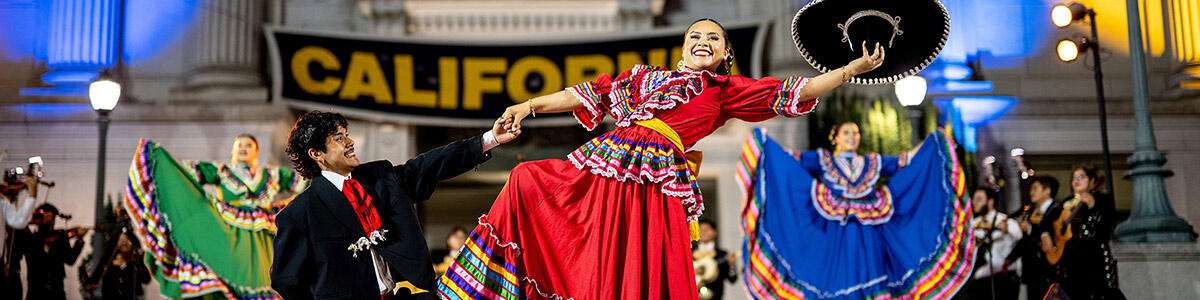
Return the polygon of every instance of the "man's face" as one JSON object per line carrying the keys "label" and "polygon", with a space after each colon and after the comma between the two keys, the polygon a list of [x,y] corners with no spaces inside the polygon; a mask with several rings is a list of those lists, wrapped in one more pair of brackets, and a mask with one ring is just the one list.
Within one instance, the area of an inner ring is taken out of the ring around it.
{"label": "man's face", "polygon": [[447,246],[450,248],[447,250],[457,250],[463,247],[464,243],[467,238],[466,232],[458,231],[448,237],[447,242]]}
{"label": "man's face", "polygon": [[1042,186],[1041,182],[1032,182],[1030,189],[1030,193],[1031,201],[1035,204],[1040,204],[1045,200],[1049,199],[1049,189]]}
{"label": "man's face", "polygon": [[53,228],[56,222],[56,216],[53,212],[45,210],[36,210],[32,219],[31,222],[35,224],[39,225],[40,229],[44,227],[48,229]]}
{"label": "man's face", "polygon": [[235,140],[231,151],[235,162],[251,162],[256,160],[258,156],[258,145],[254,140],[248,137],[240,137]]}
{"label": "man's face", "polygon": [[982,214],[988,211],[987,207],[988,201],[986,193],[982,190],[978,190],[973,193],[972,199],[972,204],[974,213],[978,214]]}
{"label": "man's face", "polygon": [[310,149],[309,153],[322,169],[341,174],[347,174],[361,163],[355,153],[354,142],[348,135],[345,127],[338,127],[337,130],[326,138],[325,147],[325,151],[319,151]]}
{"label": "man's face", "polygon": [[705,243],[714,241],[717,235],[716,229],[710,225],[706,223],[701,223],[699,226],[699,232],[700,242],[705,242]]}

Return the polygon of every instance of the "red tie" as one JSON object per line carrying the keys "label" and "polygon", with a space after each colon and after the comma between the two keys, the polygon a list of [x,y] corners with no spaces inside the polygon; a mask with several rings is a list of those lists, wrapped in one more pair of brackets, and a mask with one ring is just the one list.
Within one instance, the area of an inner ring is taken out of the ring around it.
{"label": "red tie", "polygon": [[364,232],[368,234],[380,228],[381,221],[378,213],[373,204],[371,196],[367,194],[359,182],[354,179],[345,179],[343,186],[343,192],[349,201],[364,230]]}

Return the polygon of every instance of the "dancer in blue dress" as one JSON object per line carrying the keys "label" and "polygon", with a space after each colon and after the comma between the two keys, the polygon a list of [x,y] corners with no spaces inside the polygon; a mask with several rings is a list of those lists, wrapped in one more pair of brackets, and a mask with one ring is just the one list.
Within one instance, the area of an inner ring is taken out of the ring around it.
{"label": "dancer in blue dress", "polygon": [[856,153],[860,139],[857,124],[848,122],[836,126],[830,137],[836,147],[833,152],[823,149],[801,152],[786,149],[767,137],[764,131],[757,129],[744,146],[738,177],[744,192],[743,227],[747,236],[744,248],[745,281],[751,295],[759,299],[945,299],[957,292],[969,276],[975,247],[969,236],[970,205],[964,191],[965,183],[952,140],[939,130],[914,149],[898,156]]}

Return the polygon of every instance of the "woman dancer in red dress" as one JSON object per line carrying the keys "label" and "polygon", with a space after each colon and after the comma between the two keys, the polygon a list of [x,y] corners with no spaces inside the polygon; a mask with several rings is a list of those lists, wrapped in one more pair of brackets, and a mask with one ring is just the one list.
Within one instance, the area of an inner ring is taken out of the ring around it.
{"label": "woman dancer in red dress", "polygon": [[514,168],[507,183],[488,214],[483,216],[446,274],[439,279],[438,293],[447,299],[698,299],[689,243],[696,238],[696,223],[704,208],[694,170],[683,152],[733,118],[755,122],[778,116],[796,117],[814,110],[817,98],[856,75],[878,68],[885,56],[878,44],[872,54],[864,50],[863,56],[836,70],[811,78],[797,77],[755,79],[727,74],[733,59],[724,28],[713,19],[695,21],[684,34],[683,57],[676,70],[640,65],[613,77],[602,75],[594,82],[587,82],[509,107],[499,121],[519,131],[521,120],[534,114],[572,111],[580,123],[591,131],[608,115],[615,119],[617,128],[591,140],[567,156],[570,160],[546,160],[523,163]]}

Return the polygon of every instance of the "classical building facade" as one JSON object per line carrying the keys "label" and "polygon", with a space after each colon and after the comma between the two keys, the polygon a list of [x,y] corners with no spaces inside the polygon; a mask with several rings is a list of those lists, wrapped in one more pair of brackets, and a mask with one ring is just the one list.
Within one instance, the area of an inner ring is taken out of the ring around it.
{"label": "classical building facade", "polygon": [[[92,7],[80,0],[0,0],[0,14],[20,25],[0,35],[0,145],[9,155],[0,166],[15,167],[27,156],[40,155],[46,160],[47,178],[61,183],[47,196],[50,202],[75,215],[74,224],[91,224],[97,156],[96,117],[79,88],[105,71],[124,80],[126,96],[113,112],[108,138],[106,191],[115,198],[124,190],[130,159],[140,137],[157,141],[179,159],[228,160],[233,137],[245,132],[258,136],[266,164],[290,165],[282,150],[289,128],[300,110],[270,98],[263,26],[403,37],[486,40],[640,32],[663,28],[680,29],[700,17],[714,18],[726,22],[764,20],[773,23],[766,45],[766,76],[817,75],[794,50],[790,35],[791,16],[807,1],[772,0],[746,1],[586,0],[415,1],[393,0],[210,0],[132,8],[122,17],[117,0],[99,1]],[[1007,149],[1023,147],[1035,167],[1066,182],[1068,162],[1096,162],[1100,148],[1092,74],[1084,63],[1065,64],[1054,58],[1053,42],[1083,33],[1082,29],[1054,30],[1048,21],[1049,8],[1041,0],[952,2],[946,5],[965,25],[956,25],[944,56],[980,62],[977,75],[995,85],[983,95],[1014,96],[1019,101],[1005,116],[978,129],[980,155],[1006,157]],[[1176,212],[1191,223],[1200,218],[1200,173],[1200,103],[1196,82],[1200,38],[1186,36],[1200,29],[1194,9],[1198,0],[1164,0],[1154,15],[1160,31],[1147,31],[1148,43],[1160,42],[1149,59],[1151,105],[1158,142],[1176,176],[1166,179],[1167,193]],[[579,141],[597,133],[554,127],[541,130],[571,133],[565,137],[528,130],[526,142],[501,147],[490,166],[448,182],[423,207],[430,248],[441,248],[444,233],[456,225],[471,227],[506,180],[507,168],[524,159],[563,158]],[[723,248],[740,249],[741,198],[730,170],[736,167],[739,146],[753,126],[764,126],[784,144],[808,149],[807,120],[799,118],[748,124],[735,121],[695,146],[706,153],[701,176],[710,217],[718,221]],[[447,139],[467,137],[487,129],[416,126],[402,118],[384,120],[351,120],[351,134],[359,143],[359,155],[369,160],[384,159],[400,162]],[[1103,64],[1116,177],[1129,169],[1122,161],[1134,151],[1134,125],[1129,61],[1117,44],[1107,44]],[[1132,199],[1132,184],[1117,180],[1118,210],[1129,211]],[[891,86],[855,87],[854,92],[895,101]],[[72,39],[90,34],[70,31],[86,27],[111,34],[94,40]],[[68,74],[62,71],[81,71],[85,79],[62,81],[46,74]],[[986,21],[991,14],[1027,22]],[[71,267],[67,291],[79,289]],[[1015,201],[1021,194],[1013,185],[1006,193]],[[127,20],[123,36],[118,36],[120,19]],[[95,54],[93,58],[69,56],[79,52]],[[1025,32],[1015,37],[999,31]],[[132,49],[153,44],[151,51]]]}

